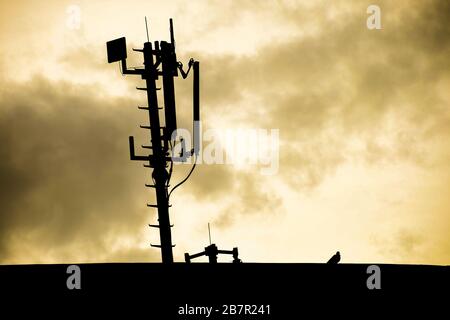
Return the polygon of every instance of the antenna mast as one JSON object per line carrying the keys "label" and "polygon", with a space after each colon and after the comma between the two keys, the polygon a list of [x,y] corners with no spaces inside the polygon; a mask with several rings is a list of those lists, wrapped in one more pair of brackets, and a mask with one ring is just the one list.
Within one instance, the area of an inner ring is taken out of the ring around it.
{"label": "antenna mast", "polygon": [[[168,190],[174,161],[185,162],[187,158],[193,155],[195,151],[187,151],[185,147],[181,155],[172,155],[176,142],[176,131],[177,127],[176,116],[174,78],[178,76],[178,69],[185,78],[194,64],[194,84],[194,91],[199,89],[198,83],[199,75],[199,63],[191,58],[189,62],[189,69],[185,73],[181,63],[176,60],[175,45],[172,20],[170,18],[170,34],[171,42],[161,41],[149,42],[147,20],[145,17],[147,36],[147,40],[144,44],[143,49],[132,49],[136,51],[142,53],[144,57],[144,67],[128,69],[126,63],[127,54],[125,37],[107,42],[108,63],[121,61],[123,74],[138,75],[145,81],[145,87],[135,89],[145,91],[147,95],[147,106],[141,106],[137,108],[148,112],[149,125],[141,125],[140,127],[150,131],[149,144],[140,146],[144,149],[152,150],[150,154],[144,155],[135,155],[134,136],[129,137],[130,160],[144,161],[144,167],[152,169],[151,178],[154,183],[145,186],[155,190],[157,204],[147,204],[147,206],[158,210],[158,224],[149,224],[150,227],[158,228],[160,233],[160,244],[154,244],[150,246],[160,248],[163,263],[173,263],[172,241],[169,211],[169,194]],[[162,76],[164,107],[159,107],[157,91],[161,89],[157,87],[156,82]],[[194,117],[199,118],[198,92],[194,92]],[[164,109],[165,125],[161,125],[159,109]]]}
{"label": "antenna mast", "polygon": [[212,244],[211,239],[210,224],[209,222],[208,225],[208,230],[209,236],[209,240],[210,246]]}
{"label": "antenna mast", "polygon": [[147,17],[145,17],[145,24],[146,28],[147,42],[149,42],[149,34],[148,30]]}

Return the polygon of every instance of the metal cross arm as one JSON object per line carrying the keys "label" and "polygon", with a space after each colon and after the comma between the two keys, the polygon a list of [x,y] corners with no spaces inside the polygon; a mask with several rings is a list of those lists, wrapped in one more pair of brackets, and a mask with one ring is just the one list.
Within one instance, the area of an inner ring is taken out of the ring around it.
{"label": "metal cross arm", "polygon": [[122,59],[124,60],[121,60],[122,72],[122,74],[127,74],[142,75],[140,76],[144,75],[145,69],[136,68],[132,69],[128,69],[127,66],[126,59]]}
{"label": "metal cross arm", "polygon": [[129,144],[130,158],[131,160],[146,161],[152,161],[152,157],[151,155],[143,156],[137,156],[135,153],[134,138],[133,136],[129,136]]}

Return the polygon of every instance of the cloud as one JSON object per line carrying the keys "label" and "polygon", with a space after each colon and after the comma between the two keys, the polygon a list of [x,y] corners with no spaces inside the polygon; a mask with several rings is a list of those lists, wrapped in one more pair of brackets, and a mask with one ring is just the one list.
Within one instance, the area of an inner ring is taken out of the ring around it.
{"label": "cloud", "polygon": [[426,243],[424,239],[424,235],[419,232],[403,228],[398,230],[388,239],[381,239],[375,236],[373,240],[374,245],[378,247],[382,254],[386,256],[391,260],[403,262],[407,262],[412,263],[416,261],[417,257],[421,255],[422,248]]}
{"label": "cloud", "polygon": [[[448,136],[449,132],[446,128],[450,115],[446,106],[448,102],[439,91],[442,84],[449,82],[449,46],[445,40],[450,34],[447,20],[448,4],[444,1],[434,1],[429,3],[409,2],[396,6],[388,2],[380,3],[383,12],[384,30],[370,31],[365,26],[365,8],[362,4],[355,6],[341,2],[308,8],[295,6],[288,11],[274,10],[275,14],[283,14],[296,21],[298,27],[316,21],[320,27],[314,36],[297,36],[259,48],[257,52],[249,56],[205,56],[202,91],[204,104],[217,112],[229,111],[223,115],[250,127],[280,128],[280,134],[284,143],[281,165],[289,177],[292,171],[300,167],[312,181],[311,186],[317,186],[329,170],[338,165],[347,157],[370,161],[397,160],[424,163],[424,159],[436,156],[435,151],[425,157],[430,131],[436,127],[434,140]],[[350,148],[349,141],[359,139],[366,147],[354,154],[345,154]],[[345,13],[345,18],[340,19],[323,13],[335,9]],[[389,141],[389,145],[375,142],[383,139]],[[255,105],[252,98],[261,103]],[[305,19],[297,19],[300,14]],[[239,101],[239,111],[235,106]],[[199,53],[192,56],[203,56]]]}
{"label": "cloud", "polygon": [[[450,83],[449,6],[448,1],[378,1],[382,11],[382,30],[366,30],[366,9],[370,2],[326,1],[282,1],[267,3],[247,1],[227,4],[216,2],[189,7],[187,12],[197,13],[197,8],[209,13],[202,22],[192,23],[192,41],[206,47],[217,44],[250,48],[247,52],[224,50],[225,54],[212,50],[182,52],[201,61],[202,113],[205,129],[217,125],[214,121],[252,128],[280,128],[280,174],[272,179],[302,193],[313,192],[344,163],[361,163],[367,167],[389,163],[412,164],[424,171],[437,166],[448,173],[450,121],[448,87]],[[141,97],[127,99],[105,93],[105,81],[114,67],[106,65],[104,46],[90,43],[73,43],[53,61],[63,70],[61,77],[68,80],[56,83],[38,75],[25,82],[14,82],[1,75],[0,104],[0,133],[2,140],[0,151],[0,262],[17,261],[40,261],[53,262],[74,259],[93,261],[100,256],[104,261],[145,259],[145,249],[130,250],[130,236],[142,241],[141,231],[151,218],[144,206],[143,168],[129,161],[126,138],[142,119],[127,107],[139,104]],[[254,170],[245,171],[222,165],[199,165],[183,192],[193,196],[200,204],[211,203],[223,205],[225,209],[217,216],[216,225],[229,228],[240,217],[269,215],[283,210],[283,196],[269,180],[261,180]],[[190,127],[191,85],[177,82],[178,124]],[[422,245],[413,230],[393,237],[392,249],[411,254],[425,254],[415,250]],[[177,168],[172,181],[183,179],[186,170]],[[0,65],[9,65],[4,60],[12,56],[3,49],[0,55]],[[128,77],[124,82],[131,89],[140,79]],[[36,52],[24,52],[25,61],[32,61]],[[81,79],[87,79],[91,85],[76,84]],[[271,25],[281,25],[278,30],[264,29]],[[442,235],[435,243],[444,243],[447,239]],[[211,39],[224,33],[229,38]],[[205,25],[210,27],[208,32],[201,30]],[[223,23],[233,17],[229,26]],[[430,194],[429,199],[442,200]],[[158,257],[149,253],[149,260]],[[83,13],[90,12],[86,4]],[[86,78],[87,69],[93,73]]]}
{"label": "cloud", "polygon": [[[223,197],[224,193],[234,188],[236,183],[236,174],[231,166],[215,164],[211,165],[205,164],[198,164],[196,170],[189,182],[189,193],[192,193],[200,201],[204,201],[210,199],[213,201]],[[178,176],[181,176],[181,170],[179,170]]]}
{"label": "cloud", "polygon": [[[139,233],[149,220],[148,213],[144,208],[143,192],[141,175],[129,163],[126,137],[134,120],[131,112],[122,105],[132,105],[133,101],[125,99],[103,99],[96,94],[97,88],[79,86],[63,82],[53,83],[41,77],[36,77],[26,83],[10,83],[0,97],[0,134],[2,141],[0,164],[0,198],[1,208],[0,231],[1,238],[0,259],[2,263],[19,260],[28,261],[21,251],[33,246],[34,256],[45,255],[51,250],[63,257],[68,248],[80,254],[71,257],[82,260],[92,260],[103,251],[110,252],[108,245],[112,240],[109,235],[114,234],[114,242],[121,237]],[[77,243],[99,248],[99,252],[91,252],[87,248],[73,247]],[[114,254],[106,258],[114,261]],[[55,254],[55,261],[60,261]]]}
{"label": "cloud", "polygon": [[236,176],[236,184],[227,193],[230,199],[229,204],[222,209],[217,215],[214,221],[214,225],[220,228],[229,228],[242,217],[252,215],[261,217],[267,215],[276,215],[284,213],[283,202],[281,197],[271,186],[267,187],[267,182],[264,178],[258,179],[255,178],[256,171],[254,172],[240,172]]}
{"label": "cloud", "polygon": [[442,232],[436,230],[450,227],[450,222],[447,217],[441,220],[442,227],[438,227],[429,223],[425,223],[425,230],[421,230],[416,227],[404,228],[400,228],[386,237],[372,236],[372,244],[386,260],[392,263],[410,263],[408,264],[419,263],[436,264],[443,265],[448,264],[448,255],[447,253],[450,248],[450,238]]}

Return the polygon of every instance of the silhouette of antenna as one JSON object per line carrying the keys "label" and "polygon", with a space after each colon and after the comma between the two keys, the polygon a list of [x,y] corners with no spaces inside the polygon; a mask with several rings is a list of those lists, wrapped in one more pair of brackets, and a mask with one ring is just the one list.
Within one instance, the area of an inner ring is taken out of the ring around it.
{"label": "silhouette of antenna", "polygon": [[147,42],[149,42],[149,34],[148,29],[147,18],[145,15],[145,24],[146,28]]}
{"label": "silhouette of antenna", "polygon": [[209,246],[205,247],[203,252],[202,250],[202,252],[191,255],[189,253],[185,253],[185,261],[186,263],[190,263],[192,259],[194,259],[203,256],[207,256],[209,259],[209,263],[213,264],[217,263],[217,258],[218,254],[228,254],[233,256],[233,263],[241,263],[241,261],[238,256],[238,248],[236,247],[231,250],[219,250],[217,246],[211,242],[211,240],[210,223],[208,222],[209,245]]}
{"label": "silhouette of antenna", "polygon": [[[148,111],[149,125],[141,125],[140,127],[150,131],[149,144],[140,146],[144,149],[149,150],[149,154],[143,155],[135,155],[134,136],[129,136],[129,144],[130,160],[144,161],[144,167],[152,169],[151,178],[154,183],[144,185],[150,188],[154,188],[156,193],[156,204],[147,204],[147,206],[158,210],[158,224],[149,224],[150,227],[158,228],[160,233],[160,244],[150,245],[161,249],[162,263],[173,263],[171,228],[169,213],[169,197],[173,190],[185,182],[190,176],[195,167],[197,159],[198,141],[194,139],[194,149],[189,151],[182,147],[182,154],[175,156],[174,151],[177,141],[176,132],[177,128],[174,79],[180,70],[183,79],[187,77],[192,66],[194,66],[193,107],[194,123],[200,120],[199,111],[199,62],[191,58],[186,73],[183,69],[182,63],[177,61],[175,50],[175,43],[172,18],[170,21],[170,42],[164,41],[156,41],[152,44],[149,40],[147,17],[145,17],[147,40],[142,49],[133,49],[133,51],[142,53],[144,57],[144,67],[128,69],[126,63],[127,53],[125,36],[106,43],[107,49],[108,63],[120,62],[123,75],[139,75],[145,82],[145,87],[139,87],[135,89],[145,91],[147,95],[147,106],[139,106],[138,109]],[[168,192],[174,162],[185,162],[190,156],[194,156],[195,162],[188,176]],[[157,91],[162,90],[156,86],[156,81],[162,77],[164,107],[159,107]],[[164,108],[165,126],[161,126],[159,110]],[[178,141],[183,147],[185,142],[180,136]]]}
{"label": "silhouette of antenna", "polygon": [[217,246],[214,244],[210,244],[210,245],[204,248],[204,251],[191,255],[189,253],[185,253],[185,262],[187,263],[191,263],[191,260],[202,256],[207,256],[209,260],[209,263],[213,264],[217,263],[217,258],[218,254],[228,254],[233,256],[233,263],[242,263],[241,259],[239,259],[238,254],[238,248],[236,247],[231,250],[219,250]]}
{"label": "silhouette of antenna", "polygon": [[209,236],[209,240],[210,246],[212,244],[211,241],[211,236],[210,227],[210,223],[208,223],[208,230]]}

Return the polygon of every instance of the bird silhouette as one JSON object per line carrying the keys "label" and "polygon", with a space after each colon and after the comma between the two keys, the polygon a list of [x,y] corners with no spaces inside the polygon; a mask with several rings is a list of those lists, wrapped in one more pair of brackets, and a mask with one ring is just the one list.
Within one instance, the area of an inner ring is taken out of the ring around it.
{"label": "bird silhouette", "polygon": [[338,252],[337,250],[336,254],[331,257],[327,263],[328,264],[338,264],[341,258],[339,250]]}

